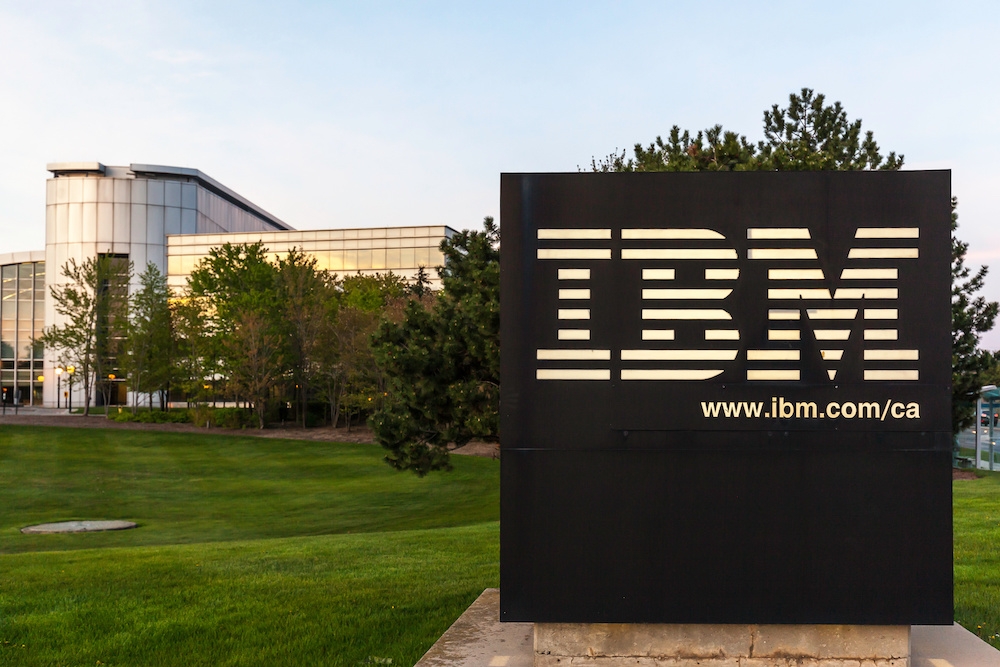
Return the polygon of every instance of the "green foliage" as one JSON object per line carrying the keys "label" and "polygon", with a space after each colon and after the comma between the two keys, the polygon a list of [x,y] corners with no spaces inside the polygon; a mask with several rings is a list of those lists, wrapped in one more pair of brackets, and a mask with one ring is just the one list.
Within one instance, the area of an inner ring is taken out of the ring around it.
{"label": "green foliage", "polygon": [[219,367],[219,358],[216,341],[209,333],[209,299],[187,295],[171,301],[171,320],[176,350],[174,370],[177,381],[175,385],[188,397],[188,401],[202,399],[205,394],[205,379],[214,375]]}
{"label": "green foliage", "polygon": [[717,125],[695,134],[673,125],[666,141],[659,136],[647,146],[635,143],[631,159],[616,151],[600,161],[592,160],[591,170],[602,172],[800,170],[857,170],[872,169],[899,170],[903,164],[903,157],[892,152],[883,158],[870,130],[862,136],[862,123],[860,119],[849,121],[840,101],[827,106],[825,96],[804,87],[799,94],[790,94],[788,107],[780,109],[777,103],[763,113],[764,138],[755,145],[744,136]]}
{"label": "green foliage", "polygon": [[285,356],[287,352],[281,332],[274,322],[268,320],[265,313],[246,309],[236,314],[234,331],[223,339],[222,348],[229,377],[230,386],[237,396],[244,396],[252,402],[257,415],[259,429],[264,428],[268,400],[284,369]]}
{"label": "green foliage", "polygon": [[702,171],[732,171],[753,168],[756,149],[745,137],[729,131],[724,131],[720,124],[692,136],[689,130],[682,131],[675,125],[671,129],[666,142],[659,136],[646,147],[636,143],[633,150],[635,157],[626,159],[625,152],[613,153],[599,163],[592,160],[591,166],[593,171],[610,172],[653,172],[668,171],[679,172]]}
{"label": "green foliage", "polygon": [[261,242],[249,244],[236,244],[226,243],[219,247],[210,249],[209,254],[190,275],[187,288],[192,296],[207,300],[209,308],[209,333],[229,334],[237,327],[237,321],[245,312],[261,312],[272,316],[279,308],[276,267],[269,261],[267,250]]}
{"label": "green foliage", "polygon": [[288,337],[282,313],[281,293],[277,267],[268,258],[267,250],[260,241],[252,244],[227,244],[211,250],[189,277],[188,288],[192,306],[199,310],[189,320],[203,328],[192,336],[205,338],[211,342],[200,351],[202,372],[210,372],[191,379],[192,383],[203,383],[215,366],[228,380],[231,392],[252,402],[258,417],[258,426],[263,429],[268,401],[275,386],[284,372],[288,354]]}
{"label": "green foliage", "polygon": [[892,152],[884,159],[870,130],[861,136],[862,120],[848,121],[846,113],[839,101],[829,106],[825,105],[825,95],[815,95],[811,89],[803,88],[800,95],[790,94],[788,108],[780,109],[776,103],[770,111],[764,111],[764,128],[765,140],[758,143],[759,168],[766,170],[897,170],[902,167],[904,156]]}
{"label": "green foliage", "polygon": [[112,412],[111,420],[118,422],[127,422],[161,424],[173,423],[174,424],[180,424],[191,423],[191,418],[188,410],[177,410],[163,411],[161,410],[149,411],[144,410],[135,412],[124,411],[117,413]]}
{"label": "green foliage", "polygon": [[206,405],[199,405],[183,411],[184,420],[179,423],[190,423],[199,427],[209,427],[231,429],[240,429],[255,428],[259,426],[259,421],[255,411],[248,409],[232,407],[219,408]]}
{"label": "green foliage", "polygon": [[266,248],[260,243],[245,245],[225,245],[212,251],[191,275],[187,296],[175,306],[175,325],[182,339],[188,395],[202,401],[207,398],[205,383],[233,398],[249,400],[255,407],[260,428],[271,413],[267,404],[293,403],[295,422],[307,425],[307,405],[315,395],[329,404],[335,425],[343,412],[349,418],[365,415],[380,406],[384,383],[372,356],[369,339],[388,306],[408,293],[408,284],[395,274],[353,275],[340,279],[318,269],[316,259],[295,248],[272,262]]}
{"label": "green foliage", "polygon": [[166,277],[153,263],[148,263],[146,268],[139,276],[140,287],[132,296],[123,355],[120,359],[120,366],[128,376],[130,388],[134,393],[133,411],[137,406],[139,394],[150,394],[167,391],[174,373],[175,339],[169,303],[169,290]]}
{"label": "green foliage", "polygon": [[399,276],[390,272],[384,274],[368,275],[360,274],[343,278],[338,285],[341,293],[340,302],[342,306],[369,312],[381,311],[392,299],[403,297],[407,292],[408,287],[405,281]]}
{"label": "green foliage", "polygon": [[441,243],[447,264],[439,271],[444,287],[430,308],[416,298],[408,303],[402,322],[384,321],[373,341],[377,363],[386,375],[388,396],[385,406],[368,420],[380,444],[388,450],[386,461],[395,468],[412,470],[419,475],[449,466],[448,446],[461,446],[473,438],[496,442],[499,431],[499,229],[488,216],[482,232],[465,231]]}
{"label": "green foliage", "polygon": [[64,281],[50,286],[50,295],[55,305],[55,312],[64,320],[62,324],[48,326],[36,343],[55,353],[61,365],[75,368],[73,376],[84,385],[84,414],[88,414],[95,384],[109,372],[109,358],[117,354],[115,343],[124,339],[122,334],[127,320],[127,287],[131,273],[131,265],[122,266],[120,261],[105,255],[98,255],[78,264],[72,257],[59,271]]}
{"label": "green foliage", "polygon": [[976,423],[975,406],[980,388],[995,378],[996,359],[988,352],[978,350],[980,334],[992,329],[998,313],[998,302],[989,302],[977,293],[982,289],[988,267],[982,266],[974,273],[964,264],[968,245],[954,236],[958,226],[956,209],[958,200],[953,197],[952,204],[952,416],[953,434]]}
{"label": "green foliage", "polygon": [[277,260],[277,277],[280,299],[280,319],[278,324],[279,332],[285,337],[288,369],[291,376],[297,413],[296,421],[306,426],[306,410],[311,386],[320,376],[320,365],[325,358],[323,347],[329,344],[331,325],[336,314],[337,302],[335,277],[317,269],[317,260],[294,248],[284,257]]}

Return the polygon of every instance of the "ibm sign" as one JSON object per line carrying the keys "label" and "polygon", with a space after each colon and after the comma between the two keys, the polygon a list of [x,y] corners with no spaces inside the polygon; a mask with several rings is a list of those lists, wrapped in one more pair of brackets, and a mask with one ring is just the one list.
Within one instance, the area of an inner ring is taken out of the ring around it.
{"label": "ibm sign", "polygon": [[950,173],[941,171],[670,174],[511,174],[502,176],[502,527],[501,580],[503,619],[557,622],[790,623],[951,623],[950,380]]}

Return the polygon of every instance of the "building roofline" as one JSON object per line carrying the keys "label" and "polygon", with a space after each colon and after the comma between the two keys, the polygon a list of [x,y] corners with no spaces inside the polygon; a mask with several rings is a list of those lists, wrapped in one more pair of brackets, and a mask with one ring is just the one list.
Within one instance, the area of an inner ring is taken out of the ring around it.
{"label": "building roofline", "polygon": [[92,162],[79,161],[75,162],[70,162],[48,163],[45,168],[55,175],[73,173],[99,173],[104,174],[106,171],[106,166],[99,162]]}
{"label": "building roofline", "polygon": [[[197,169],[159,165],[132,163],[128,168],[133,175],[150,176],[180,177],[193,180],[206,189],[228,201],[232,204],[262,219],[280,231],[295,231],[295,229],[283,221],[204,173]],[[99,162],[63,162],[46,164],[46,169],[56,176],[74,174],[106,174],[109,168]]]}
{"label": "building roofline", "polygon": [[[315,238],[304,238],[311,234],[323,234],[333,232],[366,232],[376,230],[401,229],[421,229],[438,228],[444,230],[443,237],[448,238],[460,233],[449,225],[439,224],[429,225],[398,225],[363,227],[343,227],[315,229],[275,230],[262,231],[232,232],[202,232],[191,234],[166,234],[167,245],[201,245],[199,237],[220,236],[225,240],[226,237],[242,235],[257,238],[264,234],[281,234],[290,233],[302,236],[304,241],[315,241]],[[364,237],[364,240],[387,238],[379,235],[379,237]],[[311,251],[304,251],[308,254]]]}
{"label": "building roofline", "polygon": [[31,250],[29,251],[18,251],[10,253],[4,253],[0,254],[0,265],[19,264],[33,262],[45,262],[45,250]]}
{"label": "building roofline", "polygon": [[294,228],[204,173],[197,169],[178,167],[132,163],[129,168],[135,174],[151,175],[178,176],[194,179],[202,186],[241,208],[262,218],[275,226],[280,230],[295,231]]}

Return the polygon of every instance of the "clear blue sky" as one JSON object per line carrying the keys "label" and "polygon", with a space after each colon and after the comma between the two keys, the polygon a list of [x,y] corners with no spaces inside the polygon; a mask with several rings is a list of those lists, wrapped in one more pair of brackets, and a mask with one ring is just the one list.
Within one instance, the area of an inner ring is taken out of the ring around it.
{"label": "clear blue sky", "polygon": [[[763,110],[806,85],[844,104],[851,118],[861,117],[884,149],[905,153],[907,168],[952,168],[954,194],[960,198],[960,237],[971,243],[970,259],[994,266],[985,294],[1000,301],[1000,2],[621,2],[385,3],[105,2],[0,3],[0,252],[43,248],[45,163],[93,159],[107,164],[150,163],[200,168],[299,229],[402,224],[445,224],[458,228],[477,227],[484,215],[497,215],[501,171],[572,171],[615,149],[651,141],[675,124],[695,130],[719,123],[759,140]],[[989,348],[1000,348],[1000,331],[984,340]]]}

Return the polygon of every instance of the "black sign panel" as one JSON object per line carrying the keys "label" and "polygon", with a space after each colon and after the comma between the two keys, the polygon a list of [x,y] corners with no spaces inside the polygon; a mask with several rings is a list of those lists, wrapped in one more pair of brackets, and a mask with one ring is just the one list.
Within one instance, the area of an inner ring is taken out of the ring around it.
{"label": "black sign panel", "polygon": [[514,174],[502,176],[502,420],[501,619],[549,622],[787,623],[952,623],[950,441],[950,175],[949,171],[666,174]]}

